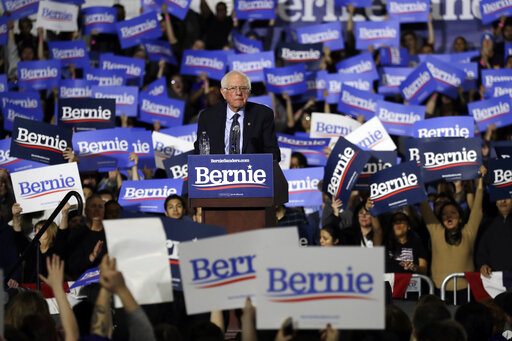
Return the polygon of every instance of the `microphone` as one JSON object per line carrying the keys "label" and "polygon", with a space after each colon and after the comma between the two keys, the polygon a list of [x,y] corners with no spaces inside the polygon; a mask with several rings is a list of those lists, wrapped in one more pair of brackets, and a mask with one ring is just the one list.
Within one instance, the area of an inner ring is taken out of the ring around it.
{"label": "microphone", "polygon": [[240,137],[239,139],[240,133],[240,126],[238,125],[234,125],[231,130],[230,139],[230,154],[239,154],[239,145]]}

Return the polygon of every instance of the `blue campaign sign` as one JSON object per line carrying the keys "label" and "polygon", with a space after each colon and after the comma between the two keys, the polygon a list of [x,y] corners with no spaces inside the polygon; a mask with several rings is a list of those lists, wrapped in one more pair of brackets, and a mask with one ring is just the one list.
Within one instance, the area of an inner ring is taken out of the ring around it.
{"label": "blue campaign sign", "polygon": [[371,44],[375,47],[385,46],[400,47],[400,23],[397,21],[383,21],[377,22],[373,21],[355,22],[356,49],[361,50],[366,50]]}
{"label": "blue campaign sign", "polygon": [[154,96],[167,96],[167,90],[168,92],[167,86],[166,79],[167,78],[163,77],[154,81],[147,86],[147,90],[146,91],[149,95]]}
{"label": "blue campaign sign", "polygon": [[135,78],[137,83],[142,86],[142,81],[144,76],[145,70],[145,60],[143,59],[120,56],[105,54],[100,54],[100,69],[105,70],[125,70],[125,78],[129,81]]}
{"label": "blue campaign sign", "polygon": [[116,111],[114,99],[71,98],[63,98],[58,101],[57,119],[58,117],[58,125],[70,128],[75,128],[76,131],[115,128],[115,113]]}
{"label": "blue campaign sign", "polygon": [[[329,104],[335,104],[339,102],[340,98],[343,81],[342,77],[337,74],[330,74],[324,73],[319,76],[324,81],[324,89],[321,89],[322,94],[321,95],[323,100],[323,90],[327,88],[327,97],[325,97],[325,101]],[[318,98],[318,95],[314,98]],[[321,91],[316,91],[319,92]]]}
{"label": "blue campaign sign", "polygon": [[273,109],[272,100],[270,96],[271,95],[264,95],[260,96],[254,96],[249,98],[248,101],[251,102],[260,104],[265,105],[270,108]]}
{"label": "blue campaign sign", "polygon": [[271,154],[232,154],[230,155],[190,155],[188,164],[189,171],[189,198],[214,198],[273,197],[273,166]]}
{"label": "blue campaign sign", "polygon": [[3,93],[8,91],[8,87],[7,76],[6,74],[1,74],[0,77],[0,93]]}
{"label": "blue campaign sign", "polygon": [[388,96],[392,96],[396,95],[401,94],[400,86],[402,82],[406,80],[410,73],[413,72],[414,68],[404,67],[380,67],[379,72],[381,81],[379,83],[378,89],[378,93]]}
{"label": "blue campaign sign", "polygon": [[493,159],[489,161],[488,170],[489,184],[490,182],[489,189],[490,201],[494,202],[498,200],[512,198],[512,158],[507,158],[503,159]]}
{"label": "blue campaign sign", "polygon": [[375,206],[370,209],[371,216],[376,216],[383,213],[403,207],[415,204],[427,200],[427,194],[425,190],[420,167],[414,161],[409,161],[380,171],[371,176],[370,181],[370,198]]}
{"label": "blue campaign sign", "polygon": [[404,23],[408,23],[427,22],[430,11],[430,0],[389,0],[386,4],[387,12],[391,20],[395,20]]}
{"label": "blue campaign sign", "polygon": [[371,73],[351,74],[347,74],[339,73],[335,75],[337,75],[342,82],[344,86],[349,86],[362,91],[371,92],[373,91],[374,78]]}
{"label": "blue campaign sign", "polygon": [[234,5],[234,10],[236,14],[236,18],[241,20],[250,19],[254,19],[258,20],[265,19],[275,19],[276,15],[275,11],[277,4],[277,0],[235,0]]}
{"label": "blue campaign sign", "polygon": [[7,24],[8,22],[8,18],[4,16],[2,17],[0,17],[0,45],[4,45],[7,44],[8,38],[8,28]]}
{"label": "blue campaign sign", "polygon": [[159,12],[161,7],[161,0],[141,0],[140,2],[141,8],[143,13],[151,12],[154,11]]}
{"label": "blue campaign sign", "polygon": [[379,47],[380,65],[383,66],[394,66],[407,67],[409,64],[409,56],[407,48],[393,47]]}
{"label": "blue campaign sign", "polygon": [[319,166],[324,166],[327,161],[324,149],[329,146],[330,140],[329,138],[317,138],[301,137],[282,134],[277,134],[278,142],[279,147],[290,148],[294,152],[296,151],[301,153],[307,158],[308,165]]}
{"label": "blue campaign sign", "polygon": [[277,49],[277,56],[285,62],[285,66],[295,65],[298,63],[305,63],[308,71],[320,70],[320,62],[323,55],[323,49],[321,43],[311,44],[304,44],[292,42],[288,43],[283,42],[278,44]]}
{"label": "blue campaign sign", "polygon": [[187,151],[189,152],[182,153],[178,155],[174,155],[164,160],[163,161],[164,168],[169,179],[184,179],[184,181],[188,181],[188,156],[193,155],[193,151]]}
{"label": "blue campaign sign", "polygon": [[23,1],[15,0],[2,0],[3,10],[9,12],[8,21],[14,21],[27,16],[37,13],[39,0],[27,0]]}
{"label": "blue campaign sign", "polygon": [[93,68],[85,68],[84,71],[84,79],[90,82],[94,82],[97,86],[122,86],[126,83],[125,72],[122,70],[104,70]]}
{"label": "blue campaign sign", "polygon": [[246,74],[250,78],[251,82],[261,82],[264,80],[263,69],[266,68],[274,68],[275,64],[274,51],[268,51],[264,52],[247,54],[233,54],[228,57],[228,63],[230,71],[234,70],[242,72]]}
{"label": "blue campaign sign", "polygon": [[335,0],[335,5],[338,6],[346,6],[350,4],[354,5],[355,8],[371,7],[372,5],[372,0]]}
{"label": "blue campaign sign", "polygon": [[497,157],[505,159],[506,158],[512,158],[512,146],[495,146],[494,149]]}
{"label": "blue campaign sign", "polygon": [[493,83],[493,86],[488,89],[484,94],[484,98],[501,97],[499,96],[507,95],[512,98],[512,81],[507,81],[503,82],[497,82]]}
{"label": "blue campaign sign", "polygon": [[163,0],[161,1],[165,3],[168,5],[167,10],[170,14],[180,19],[180,20],[184,20],[188,11],[190,6],[191,0]]}
{"label": "blue campaign sign", "polygon": [[168,196],[173,194],[180,195],[183,184],[183,179],[152,179],[150,180],[124,181],[123,180],[118,201],[123,208],[130,210],[134,210],[142,212],[161,213],[165,212],[164,204],[165,200]]}
{"label": "blue campaign sign", "polygon": [[84,34],[87,35],[91,34],[94,29],[99,33],[116,33],[116,29],[115,25],[117,18],[117,10],[115,7],[93,6],[81,10],[83,20],[83,24]]}
{"label": "blue campaign sign", "polygon": [[350,115],[356,118],[360,115],[363,115],[367,120],[373,117],[375,113],[378,101],[383,100],[383,96],[369,92],[359,90],[350,86],[343,85],[341,91],[341,95],[338,104],[338,111],[342,113]]}
{"label": "blue campaign sign", "polygon": [[405,105],[382,100],[377,102],[377,106],[375,114],[380,120],[390,135],[407,136],[413,136],[413,126],[415,122],[424,120],[425,114],[425,107],[416,105]]}
{"label": "blue campaign sign", "polygon": [[18,62],[18,85],[20,88],[37,90],[48,89],[58,86],[61,75],[61,64],[59,60],[45,60],[41,61],[34,61]]}
{"label": "blue campaign sign", "polygon": [[181,125],[165,129],[161,129],[160,132],[175,137],[182,139],[189,142],[195,142],[197,138],[197,128],[198,126],[196,122],[195,124]]}
{"label": "blue campaign sign", "polygon": [[409,76],[400,84],[399,88],[405,100],[412,104],[419,104],[421,103],[430,96],[430,94],[436,91],[436,82],[430,73],[425,63],[423,63],[408,75]]}
{"label": "blue campaign sign", "polygon": [[138,108],[138,87],[134,86],[92,86],[92,98],[106,98],[115,99],[116,106],[115,115],[118,116],[127,115],[125,116],[133,117],[137,116]]}
{"label": "blue campaign sign", "polygon": [[303,26],[296,29],[297,38],[300,43],[305,44],[310,44],[321,43],[332,51],[340,50],[344,49],[344,40],[341,29],[341,22],[335,22],[316,25]]}
{"label": "blue campaign sign", "polygon": [[443,117],[436,117],[415,122],[413,126],[413,137],[418,138],[447,137],[460,137],[469,138],[474,137],[474,119],[470,116],[447,116]]}
{"label": "blue campaign sign", "polygon": [[360,54],[343,60],[336,65],[338,73],[347,74],[366,74],[371,76],[371,80],[375,80],[379,79],[379,77],[371,52],[364,52]]}
{"label": "blue campaign sign", "polygon": [[21,117],[27,119],[39,121],[43,121],[43,112],[40,108],[36,109],[25,108],[18,104],[6,103],[2,110],[4,122],[4,130],[9,131],[13,131],[13,124],[16,117]]}
{"label": "blue campaign sign", "polygon": [[462,63],[456,65],[463,70],[466,74],[466,78],[463,83],[462,86],[465,91],[468,91],[472,89],[477,89],[478,71],[478,63],[474,62],[470,62],[466,63]]}
{"label": "blue campaign sign", "polygon": [[218,226],[200,223],[197,223],[183,219],[180,220],[163,217],[161,219],[167,238],[166,244],[168,248],[169,261],[171,269],[172,279],[172,285],[174,290],[182,290],[181,274],[179,268],[179,244],[183,242],[218,236],[226,234],[226,228]]}
{"label": "blue campaign sign", "polygon": [[371,154],[370,158],[365,165],[359,177],[355,186],[355,190],[368,190],[370,185],[370,177],[377,172],[382,170],[397,165],[397,151],[367,151]]}
{"label": "blue campaign sign", "polygon": [[180,73],[183,75],[198,75],[202,72],[206,72],[209,78],[217,80],[221,80],[225,73],[227,64],[227,58],[225,53],[220,51],[185,50],[183,54]]}
{"label": "blue campaign sign", "polygon": [[15,104],[27,109],[29,109],[41,111],[42,109],[39,93],[31,91],[25,92],[3,92],[0,96],[2,107],[3,112],[7,103]]}
{"label": "blue campaign sign", "polygon": [[92,97],[92,87],[96,83],[81,79],[61,79],[59,83],[59,98],[88,98]]}
{"label": "blue campaign sign", "polygon": [[129,20],[122,21],[115,24],[121,47],[123,49],[140,44],[143,40],[159,38],[162,34],[156,11],[144,14],[140,15]]}
{"label": "blue campaign sign", "polygon": [[512,43],[506,42],[505,43],[505,59],[504,57],[505,61],[506,61],[511,54],[512,56]]}
{"label": "blue campaign sign", "polygon": [[366,163],[369,159],[371,154],[362,150],[357,146],[347,141],[344,137],[340,137],[332,150],[326,165],[324,174],[322,191],[333,197],[338,198],[343,202],[341,209],[345,209],[348,204],[350,195],[353,188]]}
{"label": "blue campaign sign", "polygon": [[452,65],[451,63],[446,63],[439,60],[434,57],[428,57],[425,62],[426,66],[430,73],[436,84],[436,91],[437,91],[446,95],[453,98],[458,98],[458,89],[463,83],[466,77],[466,73],[461,69]]}
{"label": "blue campaign sign", "polygon": [[154,62],[158,62],[163,59],[167,63],[174,65],[177,65],[177,61],[173,52],[171,46],[167,41],[159,40],[152,40],[144,42],[144,47],[148,56],[149,60]]}
{"label": "blue campaign sign", "polygon": [[326,82],[325,78],[329,74],[325,71],[317,71],[315,72],[306,72],[306,77],[307,91],[301,94],[301,101],[305,102],[311,98],[315,98],[318,102],[324,100],[324,91],[326,88]]}
{"label": "blue campaign sign", "polygon": [[263,52],[263,44],[261,41],[248,38],[240,34],[235,31],[232,31],[233,45],[236,51],[242,53],[246,54],[257,53]]}
{"label": "blue campaign sign", "polygon": [[46,164],[41,163],[22,159],[20,158],[10,156],[11,138],[0,139],[0,168],[6,169],[9,173],[13,173],[19,171],[27,170],[28,169],[42,167],[46,166]]}
{"label": "blue campaign sign", "polygon": [[452,139],[445,139],[423,143],[421,147],[421,162],[423,178],[426,183],[442,180],[446,181],[467,180],[477,178],[479,169],[482,163],[481,142],[481,138],[454,138]]}
{"label": "blue campaign sign", "polygon": [[61,60],[61,67],[67,66],[70,64],[74,64],[78,68],[90,67],[90,63],[85,41],[81,40],[77,40],[73,41],[54,41],[48,42],[48,47],[50,51],[51,58]]}
{"label": "blue campaign sign", "polygon": [[484,87],[488,90],[492,87],[495,82],[501,82],[512,81],[512,69],[481,69],[481,80]]}
{"label": "blue campaign sign", "polygon": [[503,141],[490,141],[490,158],[497,158],[502,157],[501,154],[503,153],[507,154],[508,150],[512,149],[512,141],[507,141],[501,140]]}
{"label": "blue campaign sign", "polygon": [[482,24],[486,25],[496,20],[499,20],[502,15],[506,17],[512,15],[512,5],[508,1],[498,0],[481,0],[479,6],[480,4],[480,10],[482,19]]}
{"label": "blue campaign sign", "polygon": [[78,165],[80,171],[86,171],[97,170],[101,168],[114,168],[118,167],[123,168],[129,165],[129,155],[132,149],[127,137],[121,135],[119,129],[105,129],[93,131],[86,131],[73,134],[73,150],[80,160]]}
{"label": "blue campaign sign", "polygon": [[303,93],[307,90],[306,80],[305,76],[306,70],[305,64],[300,64],[296,65],[269,69],[265,68],[264,71],[265,81],[268,92],[278,93],[280,94],[284,92],[291,96]]}
{"label": "blue campaign sign", "polygon": [[322,199],[322,193],[318,187],[318,183],[324,178],[324,167],[315,167],[313,168],[289,169],[283,171],[285,177],[288,183],[289,202],[285,206],[292,207],[315,206],[320,206],[323,204]]}
{"label": "blue campaign sign", "polygon": [[151,169],[155,168],[155,161],[153,145],[152,132],[147,130],[142,131],[133,132],[124,135],[129,138],[128,139],[131,144],[132,149],[130,150],[137,154],[138,158],[138,164],[139,168],[147,168]]}
{"label": "blue campaign sign", "polygon": [[495,124],[497,128],[498,128],[512,124],[512,114],[511,109],[512,105],[512,101],[509,95],[504,95],[499,97],[493,98],[486,100],[468,103],[468,108],[469,114],[473,116],[480,132],[484,132],[490,124]]}
{"label": "blue campaign sign", "polygon": [[141,93],[139,102],[140,114],[139,120],[143,122],[152,123],[159,121],[162,126],[171,127],[181,125],[183,120],[184,106],[184,102],[180,100],[171,99],[164,96],[153,96],[143,93]]}
{"label": "blue campaign sign", "polygon": [[33,161],[52,165],[67,162],[63,157],[63,151],[72,146],[72,130],[28,119],[17,117],[14,122],[10,153],[11,156]]}

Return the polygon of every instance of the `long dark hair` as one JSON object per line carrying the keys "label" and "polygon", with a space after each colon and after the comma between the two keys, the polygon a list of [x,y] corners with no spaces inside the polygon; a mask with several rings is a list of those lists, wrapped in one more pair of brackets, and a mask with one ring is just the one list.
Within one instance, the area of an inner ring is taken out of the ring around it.
{"label": "long dark hair", "polygon": [[[359,221],[359,212],[362,208],[366,211],[367,211],[365,203],[366,203],[366,200],[363,200],[356,206],[353,212],[352,226],[350,227],[352,228],[355,235],[353,236],[358,237],[359,246],[361,242],[362,243],[366,246],[366,242],[364,237],[363,236],[361,231],[361,227]],[[372,240],[373,238],[373,229],[367,234],[367,239]]]}
{"label": "long dark hair", "polygon": [[390,227],[387,238],[386,242],[386,246],[387,250],[393,254],[393,256],[398,256],[401,248],[395,236],[393,226],[395,221],[399,218],[406,221],[409,227],[407,231],[407,240],[411,239],[410,238],[411,230],[412,226],[410,218],[406,214],[402,212],[396,212],[391,216],[390,223]]}
{"label": "long dark hair", "polygon": [[[462,230],[464,226],[464,220],[463,222],[464,215],[463,211],[458,203],[454,202],[446,202],[441,205],[439,212],[437,217],[441,224],[444,228],[445,236],[445,241],[450,245],[456,245],[460,244],[462,237]],[[456,227],[452,231],[447,229],[443,224],[442,215],[443,211],[446,207],[451,205],[455,207],[459,215],[459,221]]]}

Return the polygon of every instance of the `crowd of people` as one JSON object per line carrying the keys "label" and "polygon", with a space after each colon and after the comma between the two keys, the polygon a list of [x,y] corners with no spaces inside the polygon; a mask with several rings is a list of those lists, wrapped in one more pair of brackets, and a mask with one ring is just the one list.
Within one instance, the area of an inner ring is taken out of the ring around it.
{"label": "crowd of people", "polygon": [[[391,304],[386,307],[386,331],[337,331],[329,325],[319,332],[290,330],[287,320],[278,332],[257,331],[255,327],[255,308],[248,298],[244,308],[232,315],[218,311],[206,315],[186,316],[183,294],[175,292],[175,302],[140,308],[128,289],[114,259],[109,257],[102,220],[122,218],[125,212],[117,200],[123,180],[167,178],[162,169],[139,169],[137,154],[129,156],[135,165],[125,174],[118,169],[107,173],[81,172],[81,180],[86,203],[83,215],[67,204],[56,221],[51,223],[23,264],[5,283],[9,300],[6,305],[4,339],[9,340],[56,340],[64,337],[68,340],[123,340],[224,340],[228,322],[234,318],[241,324],[241,340],[292,339],[352,340],[456,340],[500,340],[512,338],[504,329],[512,325],[512,296],[509,291],[487,302],[470,302],[458,308],[453,320],[445,302],[438,298],[442,280],[451,273],[476,271],[489,278],[494,271],[512,271],[512,198],[490,202],[485,180],[486,164],[491,154],[491,141],[512,141],[512,128],[491,126],[480,132],[484,161],[478,179],[430,184],[428,202],[377,216],[370,215],[372,204],[365,191],[353,191],[344,211],[340,200],[323,194],[323,205],[319,207],[276,207],[278,226],[298,226],[310,245],[337,246],[384,247],[386,251],[386,273],[415,273],[432,277],[437,295],[423,295],[410,319],[400,308]],[[12,91],[23,91],[15,87],[18,62],[49,59],[48,41],[86,40],[92,64],[103,52],[143,59],[146,64],[142,89],[162,76],[168,85],[168,97],[185,101],[183,124],[196,123],[204,110],[222,102],[222,85],[204,73],[196,77],[180,75],[180,65],[150,61],[143,46],[121,49],[117,35],[94,32],[90,35],[82,35],[81,31],[56,33],[34,26],[30,17],[8,23],[8,43],[0,47],[0,74],[6,74]],[[169,15],[166,4],[162,5],[161,39],[169,43],[178,62],[185,50],[233,50],[231,33],[246,31],[246,37],[262,41],[265,50],[272,50],[275,21],[245,21],[228,14],[226,3],[218,2],[213,12],[205,0],[201,0],[200,14],[190,10],[183,21]],[[51,212],[24,213],[15,199],[9,173],[0,167],[0,268],[8,273],[33,236],[38,233]],[[337,113],[336,106],[323,101],[267,92],[264,82],[248,84],[252,96],[271,95],[276,133],[310,133],[312,112]],[[465,52],[480,43],[480,54],[472,60],[482,69],[512,68],[512,57],[505,58],[505,43],[512,43],[512,19],[502,16],[482,38],[481,42],[468,42],[462,35],[454,40],[451,53]],[[478,78],[478,87],[467,91],[460,88],[456,99],[435,91],[425,102],[426,118],[468,115],[467,104],[484,98],[485,89]],[[423,54],[435,54],[434,27],[431,17],[424,27],[420,27],[427,39],[410,28],[418,29],[418,25],[402,24],[401,45],[407,49],[412,67],[418,64],[414,57]],[[334,51],[325,48],[319,68],[335,74],[337,62],[364,52],[355,49],[353,16],[358,10],[348,4],[349,19],[345,27],[344,50]],[[75,280],[86,271],[97,266],[100,270],[100,282],[83,288],[84,301],[71,308],[62,289],[62,281]],[[186,198],[172,194],[164,201],[165,216],[171,219],[184,219],[201,223],[201,208],[188,208]],[[40,293],[22,288],[22,284],[35,282],[39,276],[52,289],[60,310],[60,328],[53,320]],[[39,91],[45,122],[55,124],[55,105],[59,98],[58,88]],[[116,125],[124,127],[142,127],[156,132],[162,128],[158,122],[150,125],[130,117],[120,116]],[[459,302],[465,302],[467,283],[464,279],[457,281],[456,291],[450,283],[448,301],[456,294]],[[289,168],[309,168],[307,158],[299,152],[293,152]],[[81,79],[83,70],[71,64],[61,72],[64,79]],[[119,295],[125,311],[111,309],[112,294]],[[403,137],[393,136],[400,156],[404,159]],[[125,9],[117,3],[117,22],[125,20]],[[63,154],[69,162],[79,161],[71,149]],[[385,98],[389,102],[404,103],[400,95]],[[377,67],[380,63],[377,49],[370,47]],[[1,138],[10,137],[10,132],[2,129]],[[283,66],[283,60],[276,56],[276,66]]]}

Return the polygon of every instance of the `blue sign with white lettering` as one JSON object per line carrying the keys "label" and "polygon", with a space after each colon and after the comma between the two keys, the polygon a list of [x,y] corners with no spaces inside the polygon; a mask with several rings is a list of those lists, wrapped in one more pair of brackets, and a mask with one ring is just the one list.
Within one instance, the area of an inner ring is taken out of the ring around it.
{"label": "blue sign with white lettering", "polygon": [[466,77],[462,85],[463,89],[466,91],[468,91],[472,89],[477,89],[478,71],[478,63],[476,62],[470,62],[466,63],[461,63],[456,65],[466,73]]}
{"label": "blue sign with white lettering", "polygon": [[93,6],[81,10],[83,21],[83,34],[87,35],[91,34],[94,29],[99,33],[116,33],[116,29],[115,24],[117,20],[117,10],[115,7]]}
{"label": "blue sign with white lettering", "polygon": [[494,83],[499,82],[512,81],[512,69],[481,69],[481,80],[484,87],[488,90],[492,87]]}
{"label": "blue sign with white lettering", "polygon": [[377,172],[382,170],[397,165],[397,151],[373,151],[369,150],[371,151],[366,151],[371,154],[370,158],[365,165],[359,177],[355,186],[355,190],[369,190],[370,182],[370,177]]}
{"label": "blue sign with white lettering", "polygon": [[393,47],[379,47],[380,65],[383,66],[396,66],[407,67],[409,64],[409,56],[407,48]]}
{"label": "blue sign with white lettering", "polygon": [[403,98],[407,101],[412,104],[420,104],[432,94],[436,89],[436,82],[427,68],[426,63],[422,63],[422,64],[409,74],[409,75],[399,86],[400,91],[402,92]]}
{"label": "blue sign with white lettering", "polygon": [[361,50],[366,50],[371,44],[375,47],[385,46],[400,47],[400,23],[397,21],[364,21],[364,22],[355,22],[356,49]]}
{"label": "blue sign with white lettering", "polygon": [[42,163],[21,159],[23,158],[12,157],[10,156],[11,138],[0,139],[0,168],[6,169],[10,173],[21,171],[33,168],[43,167],[47,165]]}
{"label": "blue sign with white lettering", "polygon": [[228,63],[230,71],[233,70],[239,71],[244,73],[250,78],[251,82],[261,82],[264,80],[263,69],[266,68],[274,68],[275,64],[274,51],[266,51],[266,52],[246,54],[233,54],[228,57]]}
{"label": "blue sign with white lettering", "polygon": [[379,76],[374,62],[372,54],[369,52],[364,52],[360,54],[343,60],[336,65],[338,73],[347,74],[357,74],[355,75],[365,74],[371,77],[370,80],[378,80]]}
{"label": "blue sign with white lettering", "polygon": [[292,207],[315,206],[320,206],[323,204],[322,199],[322,192],[318,189],[318,184],[324,177],[324,167],[315,167],[311,168],[291,169],[283,170],[284,175],[288,183],[289,202],[285,206]]}
{"label": "blue sign with white lettering", "polygon": [[231,154],[229,155],[190,155],[188,164],[189,174],[189,198],[228,198],[273,197],[273,166],[271,154]]}
{"label": "blue sign with white lettering", "polygon": [[155,96],[167,96],[168,89],[167,88],[166,78],[164,77],[163,77],[156,80],[149,84],[148,83],[147,89],[146,91],[148,95]]}
{"label": "blue sign with white lettering", "polygon": [[162,1],[160,0],[141,0],[140,3],[141,9],[143,13],[152,12],[152,11],[159,12],[161,7]]}
{"label": "blue sign with white lettering", "polygon": [[139,15],[129,20],[122,21],[115,24],[121,47],[123,49],[140,44],[143,40],[159,38],[162,34],[160,24],[158,20],[156,12],[151,12]]}
{"label": "blue sign with white lettering", "polygon": [[195,142],[197,138],[197,123],[185,125],[180,125],[173,127],[169,128],[160,130],[160,132],[175,137],[182,139],[189,142]]}
{"label": "blue sign with white lettering", "polygon": [[221,80],[225,74],[227,63],[226,53],[219,51],[184,50],[181,65],[180,74],[185,75],[198,75],[202,72],[206,72],[209,78],[217,80]]}
{"label": "blue sign with white lettering", "polygon": [[189,151],[181,154],[176,154],[177,150],[171,150],[166,153],[172,155],[163,161],[164,168],[169,179],[184,179],[184,181],[188,181],[188,156],[193,155],[193,151]]}
{"label": "blue sign with white lettering", "polygon": [[507,1],[499,0],[481,0],[479,4],[480,7],[480,11],[482,19],[482,24],[486,25],[496,20],[499,20],[502,15],[506,17],[512,15],[512,8],[511,4]]}
{"label": "blue sign with white lettering", "polygon": [[99,67],[103,70],[123,70],[125,73],[125,77],[127,81],[135,80],[134,84],[141,86],[142,82],[145,72],[145,60],[143,59],[120,56],[105,54],[101,54],[100,57]]}
{"label": "blue sign with white lettering", "polygon": [[425,114],[425,107],[416,105],[403,105],[382,100],[377,102],[377,106],[375,114],[384,126],[389,134],[401,136],[413,136],[413,126],[415,122],[424,120]]}
{"label": "blue sign with white lettering", "polygon": [[278,143],[279,147],[290,148],[294,152],[299,152],[303,154],[306,158],[309,165],[320,166],[324,166],[327,161],[324,149],[329,146],[330,138],[317,138],[301,137],[282,134],[277,134]]}
{"label": "blue sign with white lettering", "polygon": [[171,99],[164,96],[153,96],[143,93],[141,93],[139,104],[140,112],[139,120],[143,122],[152,123],[159,121],[162,126],[171,127],[181,125],[183,120],[184,106],[184,102],[180,100]]}
{"label": "blue sign with white lettering", "polygon": [[335,5],[338,6],[346,6],[350,4],[354,5],[355,8],[371,7],[372,5],[372,0],[335,0]]}
{"label": "blue sign with white lettering", "polygon": [[184,20],[188,11],[190,6],[191,0],[161,0],[168,5],[167,10],[170,14],[180,19],[180,20]]}
{"label": "blue sign with white lettering", "polygon": [[502,82],[494,82],[492,86],[484,93],[484,98],[501,97],[499,96],[507,95],[512,98],[512,81],[506,81]]}
{"label": "blue sign with white lettering", "polygon": [[436,117],[415,122],[413,126],[413,137],[418,138],[447,137],[460,137],[469,138],[474,137],[474,119],[470,116],[447,116],[443,117]]}
{"label": "blue sign with white lettering", "polygon": [[380,171],[371,176],[370,181],[370,198],[373,202],[374,206],[370,210],[371,216],[376,216],[383,213],[403,207],[415,204],[427,200],[427,195],[425,190],[420,167],[414,161],[409,161]]}
{"label": "blue sign with white lettering", "polygon": [[54,41],[48,42],[48,47],[50,51],[51,58],[61,60],[61,67],[67,66],[70,64],[74,64],[78,68],[90,67],[90,63],[85,41],[81,40],[77,40],[73,41]]}
{"label": "blue sign with white lettering", "polygon": [[4,45],[7,44],[8,38],[8,28],[7,24],[8,22],[8,18],[4,16],[3,16],[1,17],[0,18],[0,45]]}
{"label": "blue sign with white lettering", "polygon": [[93,82],[87,81],[83,79],[61,79],[59,83],[59,98],[90,98],[92,95],[92,87],[96,84]]}
{"label": "blue sign with white lettering", "polygon": [[167,63],[174,65],[177,65],[177,62],[171,46],[167,41],[159,40],[153,40],[144,42],[144,47],[148,56],[149,60],[154,62],[158,62],[163,59]]}
{"label": "blue sign with white lettering", "polygon": [[285,66],[295,65],[298,63],[305,63],[306,67],[306,70],[311,71],[320,70],[320,65],[321,59],[323,55],[323,49],[321,43],[311,44],[303,44],[292,42],[283,42],[278,44],[277,48],[277,53],[278,57],[284,61]]}
{"label": "blue sign with white lettering", "polygon": [[108,98],[115,99],[116,105],[115,116],[122,116],[123,114],[129,117],[133,117],[137,116],[138,93],[139,95],[138,87],[134,86],[92,86],[92,98]]}
{"label": "blue sign with white lettering", "polygon": [[296,29],[297,38],[300,43],[304,44],[308,44],[323,43],[323,47],[328,47],[332,51],[340,50],[344,49],[344,41],[341,29],[341,23],[336,21],[336,22],[315,25],[303,26]]}
{"label": "blue sign with white lettering", "polygon": [[310,98],[314,98],[319,101],[324,100],[324,91],[326,88],[326,83],[324,78],[329,74],[325,71],[317,71],[315,72],[306,72],[306,77],[307,91],[301,94],[300,101],[307,102]]}
{"label": "blue sign with white lettering", "polygon": [[291,96],[303,93],[307,91],[306,78],[306,68],[305,64],[299,64],[297,65],[269,69],[265,68],[264,71],[265,81],[268,92],[271,92],[281,94],[284,92]]}
{"label": "blue sign with white lettering", "polygon": [[388,0],[386,4],[387,12],[391,20],[395,20],[404,23],[408,23],[427,22],[430,11],[430,0]]}
{"label": "blue sign with white lettering", "polygon": [[489,189],[490,201],[494,202],[498,200],[512,198],[512,158],[507,158],[503,159],[494,159],[489,161],[489,165],[488,174],[490,184]]}
{"label": "blue sign with white lettering", "polygon": [[37,13],[38,9],[39,0],[27,0],[23,1],[15,0],[2,0],[3,10],[9,12],[8,20],[14,21],[27,16]]}
{"label": "blue sign with white lettering", "polygon": [[2,110],[4,122],[4,130],[9,131],[13,131],[13,124],[16,117],[20,117],[31,120],[42,121],[43,117],[43,113],[40,108],[36,109],[26,108],[18,104],[10,103],[6,103]]}
{"label": "blue sign with white lettering", "polygon": [[102,99],[84,98],[63,98],[58,101],[58,109],[57,111],[58,125],[73,128],[77,131],[114,128],[115,124],[115,100],[106,98]]}
{"label": "blue sign with white lettering", "polygon": [[90,82],[94,82],[97,86],[121,86],[125,85],[126,80],[125,75],[125,70],[102,70],[94,68],[85,68],[84,71],[84,79]]}
{"label": "blue sign with white lettering", "polygon": [[151,169],[155,168],[155,162],[153,146],[152,132],[147,130],[142,131],[132,132],[129,134],[127,134],[129,142],[130,142],[132,147],[132,151],[135,152],[138,157],[138,167]]}
{"label": "blue sign with white lettering", "polygon": [[446,63],[439,60],[434,57],[428,57],[425,62],[425,64],[436,84],[436,91],[437,91],[446,95],[453,98],[458,98],[458,89],[463,83],[466,77],[466,73],[462,69],[455,67],[450,63]]}
{"label": "blue sign with white lettering", "polygon": [[241,20],[250,19],[262,20],[263,19],[275,19],[276,15],[275,11],[277,4],[277,0],[235,0],[234,5],[234,10],[236,14],[236,18]]}
{"label": "blue sign with white lettering", "polygon": [[59,60],[44,60],[42,61],[27,61],[18,63],[18,85],[20,88],[37,90],[48,89],[58,86],[61,76],[61,64]]}
{"label": "blue sign with white lettering", "polygon": [[134,210],[142,212],[161,213],[165,212],[164,204],[165,200],[168,196],[173,194],[180,195],[183,184],[183,179],[152,179],[150,180],[124,181],[123,180],[118,201],[121,206],[129,210]]}
{"label": "blue sign with white lettering", "polygon": [[15,104],[27,109],[30,109],[40,111],[42,110],[42,106],[41,106],[39,93],[32,91],[28,91],[24,92],[5,92],[0,95],[1,105],[2,103],[2,111],[4,112],[6,103],[10,103]]}
{"label": "blue sign with white lettering", "polygon": [[369,92],[359,90],[350,86],[346,86],[345,84],[342,86],[340,98],[338,104],[338,111],[342,113],[350,115],[356,118],[360,115],[364,116],[368,119],[374,116],[377,106],[377,101],[383,100],[383,96]]}
{"label": "blue sign with white lettering", "polygon": [[258,40],[248,38],[240,34],[233,30],[232,33],[233,45],[236,51],[246,54],[257,53],[263,52],[263,43]]}
{"label": "blue sign with white lettering", "polygon": [[473,116],[480,132],[484,132],[490,124],[495,124],[498,128],[512,124],[512,114],[511,109],[512,105],[512,101],[509,95],[505,95],[498,97],[485,100],[468,103],[468,108],[469,114]]}
{"label": "blue sign with white lettering", "polygon": [[0,93],[3,93],[8,91],[8,87],[7,76],[6,74],[1,74],[0,77]]}
{"label": "blue sign with white lettering", "polygon": [[72,146],[72,130],[20,117],[16,117],[14,122],[10,153],[11,156],[42,163],[53,165],[68,162],[63,157],[63,153],[67,148]]}
{"label": "blue sign with white lettering", "polygon": [[[327,95],[325,99],[326,103],[330,104],[334,104],[338,103],[340,98],[343,81],[342,77],[338,74],[330,74],[323,72],[325,73],[318,73],[318,77],[324,85],[324,89],[317,89],[315,98],[318,99],[321,94],[320,100],[325,98],[323,92],[327,88]],[[315,85],[319,83],[315,82]]]}
{"label": "blue sign with white lettering", "polygon": [[401,93],[400,86],[402,82],[406,80],[410,73],[413,72],[414,68],[404,67],[383,67],[379,69],[380,76],[380,80],[378,88],[378,93],[388,96],[393,96]]}

